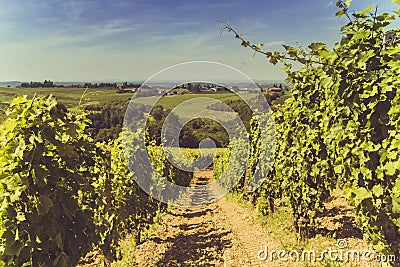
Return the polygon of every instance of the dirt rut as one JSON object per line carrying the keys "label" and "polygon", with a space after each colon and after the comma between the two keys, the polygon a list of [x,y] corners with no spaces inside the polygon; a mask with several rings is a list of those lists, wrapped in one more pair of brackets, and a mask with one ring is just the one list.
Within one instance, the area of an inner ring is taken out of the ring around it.
{"label": "dirt rut", "polygon": [[[260,225],[251,222],[255,221],[253,213],[223,198],[208,205],[187,208],[177,207],[169,214],[165,215],[155,233],[145,242],[137,247],[135,254],[136,266],[264,266],[280,266],[276,263],[274,264],[260,261],[257,256],[259,251],[267,244],[270,249],[279,248],[279,244],[266,235]],[[202,202],[217,195],[212,186],[185,197],[198,205]],[[193,187],[210,184],[212,180],[212,170],[196,173],[192,185]]]}

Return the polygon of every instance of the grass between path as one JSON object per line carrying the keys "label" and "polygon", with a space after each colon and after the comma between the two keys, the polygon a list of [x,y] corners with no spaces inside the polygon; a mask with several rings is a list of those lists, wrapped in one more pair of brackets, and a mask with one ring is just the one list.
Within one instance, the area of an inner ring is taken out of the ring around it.
{"label": "grass between path", "polygon": [[[136,249],[137,245],[134,237],[130,235],[120,242],[120,246],[119,251],[121,257],[120,260],[116,261],[111,264],[111,267],[119,267],[134,266],[135,262],[134,253]],[[140,238],[141,242],[145,242],[149,238],[150,238],[152,234],[156,232],[160,224],[162,217],[173,210],[173,207],[169,207],[166,211],[158,214],[156,216],[154,219],[154,223],[150,225],[148,229],[144,229],[141,233],[141,237]]]}
{"label": "grass between path", "polygon": [[[130,234],[123,239],[119,241],[119,246],[117,253],[119,259],[113,262],[108,262],[99,250],[95,249],[94,251],[90,252],[83,258],[78,267],[120,267],[135,266],[135,262],[134,253],[137,247],[136,239],[134,235]],[[145,242],[158,229],[161,220],[163,216],[170,212],[173,208],[168,208],[167,210],[161,213],[157,214],[154,220],[154,224],[149,225],[148,229],[144,229],[141,233],[140,238],[141,242]]]}
{"label": "grass between path", "polygon": [[[249,218],[251,223],[256,224],[261,224],[266,234],[276,241],[281,245],[280,249],[288,253],[293,250],[298,251],[301,256],[302,251],[316,251],[318,258],[324,250],[338,250],[340,253],[332,255],[341,255],[337,245],[338,239],[342,238],[339,232],[344,228],[339,225],[335,225],[337,231],[329,231],[325,234],[317,234],[313,237],[309,239],[299,239],[293,224],[293,217],[287,204],[283,202],[277,205],[275,212],[265,216],[258,212],[256,208],[251,203],[240,195],[232,193],[230,193],[225,197],[229,201],[235,203],[251,212],[254,216]],[[336,261],[330,260],[327,255],[324,260],[312,262],[308,261],[300,262],[299,260],[300,265],[305,267],[312,266],[323,267],[330,266],[334,267],[339,266],[388,266],[387,263],[367,262],[363,261],[362,255],[360,261],[351,261],[347,262],[338,260]],[[361,255],[367,250],[373,252],[373,248],[368,245],[357,232],[356,230],[349,234],[343,239],[347,241],[347,247],[342,250],[345,256],[347,251],[354,250],[360,251]],[[320,224],[316,226],[317,230],[322,229],[330,228],[330,226]],[[336,215],[330,220],[322,220],[323,223],[333,221],[337,221]],[[334,200],[326,205],[331,206],[337,204]],[[273,260],[278,260],[276,253]],[[290,266],[290,260],[286,263]],[[288,254],[285,255],[288,259]]]}

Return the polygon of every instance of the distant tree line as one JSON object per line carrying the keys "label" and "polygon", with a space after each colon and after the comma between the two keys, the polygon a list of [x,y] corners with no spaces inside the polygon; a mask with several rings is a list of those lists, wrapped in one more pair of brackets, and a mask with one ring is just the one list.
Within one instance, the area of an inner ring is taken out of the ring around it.
{"label": "distant tree line", "polygon": [[271,87],[277,88],[284,89],[283,85],[281,84],[277,85],[279,84],[272,84],[274,85]]}
{"label": "distant tree line", "polygon": [[21,84],[20,87],[31,88],[48,87],[56,87],[53,82],[49,80],[45,80],[44,82],[36,82],[24,83]]}
{"label": "distant tree line", "polygon": [[198,93],[204,91],[208,91],[215,87],[216,91],[230,91],[228,88],[207,83],[208,84],[194,83],[189,83],[187,84],[183,84],[181,87],[193,93]]}
{"label": "distant tree line", "polygon": [[52,81],[50,80],[46,80],[43,82],[32,82],[34,81],[21,83],[20,87],[27,88],[39,88],[44,87],[42,88],[50,87],[54,87],[81,88],[112,88],[116,89],[117,88],[121,89],[128,88],[138,88],[142,85],[141,84],[131,83],[126,82],[120,83],[91,83],[69,84],[56,84]]}

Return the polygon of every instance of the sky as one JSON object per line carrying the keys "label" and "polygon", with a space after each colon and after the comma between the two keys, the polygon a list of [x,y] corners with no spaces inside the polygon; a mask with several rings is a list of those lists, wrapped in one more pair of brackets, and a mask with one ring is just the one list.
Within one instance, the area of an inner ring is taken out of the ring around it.
{"label": "sky", "polygon": [[[253,58],[251,51],[240,46],[239,42],[229,33],[220,33],[221,21],[228,22],[245,37],[256,43],[264,43],[266,49],[273,50],[280,49],[282,44],[294,45],[297,41],[303,45],[318,41],[326,43],[331,46],[340,39],[340,27],[346,23],[346,18],[336,18],[335,0],[273,0],[256,0],[250,1],[238,0],[206,1],[178,0],[34,0],[0,0],[0,81],[41,81],[48,79],[55,81],[92,81],[123,80],[136,81],[145,80],[166,67],[185,62],[199,60],[219,62],[237,68],[254,80],[283,80],[285,76],[280,66],[273,66],[261,55]],[[387,12],[400,8],[389,0],[353,0],[351,9],[360,10],[373,3],[378,4],[379,10]]]}

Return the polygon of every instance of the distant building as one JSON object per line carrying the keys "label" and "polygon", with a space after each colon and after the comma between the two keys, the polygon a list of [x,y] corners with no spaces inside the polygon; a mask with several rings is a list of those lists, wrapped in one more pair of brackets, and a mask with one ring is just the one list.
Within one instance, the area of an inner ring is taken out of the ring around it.
{"label": "distant building", "polygon": [[273,94],[280,93],[284,90],[282,88],[278,87],[269,87],[271,88],[267,88],[267,92],[270,94]]}
{"label": "distant building", "polygon": [[267,88],[264,88],[268,99],[271,101],[278,99],[278,98],[284,94],[284,92],[283,88],[279,87],[271,87]]}

